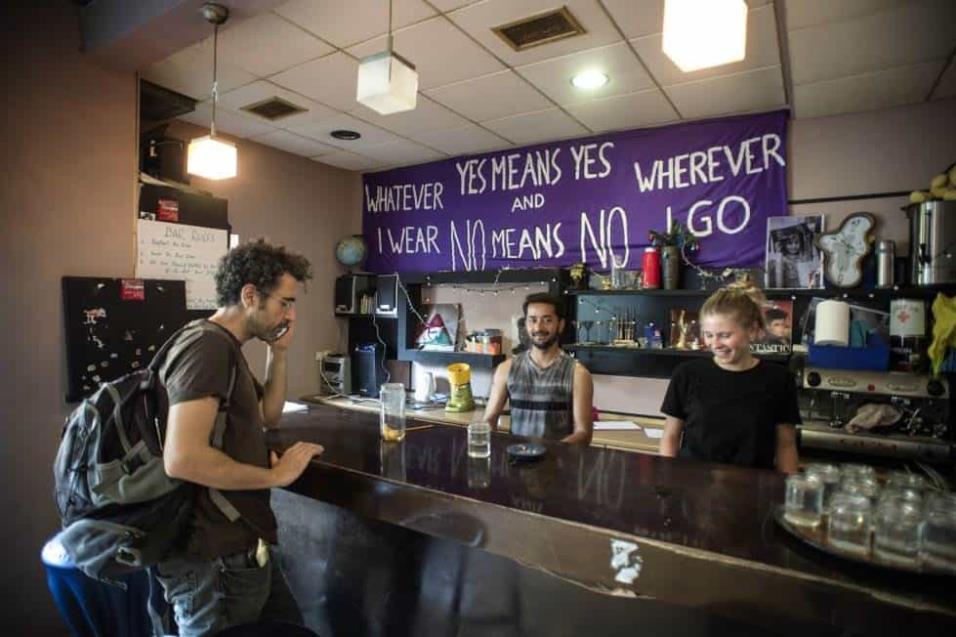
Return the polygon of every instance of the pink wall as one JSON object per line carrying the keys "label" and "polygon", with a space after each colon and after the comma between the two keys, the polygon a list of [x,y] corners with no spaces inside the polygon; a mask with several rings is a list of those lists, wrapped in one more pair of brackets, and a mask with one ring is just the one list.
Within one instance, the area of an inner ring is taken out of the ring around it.
{"label": "pink wall", "polygon": [[[4,112],[0,120],[0,211],[3,226],[0,235],[1,296],[6,304],[0,323],[4,339],[0,396],[0,444],[3,575],[0,579],[4,635],[66,633],[48,593],[39,557],[42,543],[56,531],[58,523],[52,499],[52,464],[65,414],[65,359],[60,282],[63,275],[128,277],[134,274],[134,223],[136,212],[136,76],[104,69],[79,52],[78,20],[70,3],[50,0],[27,3],[2,3],[0,46],[4,83]],[[239,141],[241,177],[227,184],[206,184],[215,194],[228,198],[230,219],[243,239],[262,235],[300,251],[313,261],[316,279],[299,305],[298,345],[290,357],[290,396],[315,390],[314,351],[335,348],[339,329],[331,314],[332,280],[337,272],[331,249],[338,237],[360,229],[359,176],[259,145]],[[260,369],[264,351],[251,345],[248,352],[254,369]]]}

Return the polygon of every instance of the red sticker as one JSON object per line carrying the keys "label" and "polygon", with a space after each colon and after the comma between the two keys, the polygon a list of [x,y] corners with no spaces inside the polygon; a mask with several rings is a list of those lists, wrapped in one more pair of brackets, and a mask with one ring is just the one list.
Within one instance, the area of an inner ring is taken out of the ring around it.
{"label": "red sticker", "polygon": [[143,279],[121,279],[121,300],[130,300],[145,301],[145,287]]}
{"label": "red sticker", "polygon": [[158,199],[158,205],[157,216],[159,221],[178,222],[179,218],[179,204],[177,200],[169,199]]}

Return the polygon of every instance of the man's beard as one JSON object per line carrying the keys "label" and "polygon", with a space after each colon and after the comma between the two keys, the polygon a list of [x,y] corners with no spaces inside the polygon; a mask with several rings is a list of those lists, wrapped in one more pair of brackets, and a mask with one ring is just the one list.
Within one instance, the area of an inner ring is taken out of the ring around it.
{"label": "man's beard", "polygon": [[532,336],[531,341],[532,345],[536,348],[540,350],[546,350],[553,346],[558,340],[559,335],[556,333],[546,340],[542,342],[536,341],[534,336]]}

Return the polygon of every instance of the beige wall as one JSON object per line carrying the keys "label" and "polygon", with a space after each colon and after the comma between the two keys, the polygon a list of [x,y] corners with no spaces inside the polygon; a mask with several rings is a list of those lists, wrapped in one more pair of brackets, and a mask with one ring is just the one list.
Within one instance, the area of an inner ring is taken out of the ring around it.
{"label": "beige wall", "polygon": [[[133,276],[136,208],[136,76],[103,69],[79,53],[78,25],[72,4],[58,0],[27,3],[4,3],[0,20],[4,94],[0,130],[0,266],[3,272],[0,295],[6,301],[0,324],[4,338],[0,399],[0,463],[2,467],[2,552],[1,600],[3,634],[66,634],[47,591],[39,556],[42,543],[55,531],[58,523],[52,499],[52,463],[67,407],[63,402],[66,372],[60,282],[62,275]],[[242,239],[263,235],[304,253],[314,264],[316,279],[299,305],[298,345],[290,357],[290,396],[312,390],[315,382],[314,350],[335,347],[339,329],[331,314],[331,287],[336,268],[331,254],[335,239],[360,229],[359,176],[255,144],[239,142],[241,177],[229,183],[208,185],[210,191],[229,200],[229,217]],[[261,369],[262,348],[249,347],[253,369]]]}

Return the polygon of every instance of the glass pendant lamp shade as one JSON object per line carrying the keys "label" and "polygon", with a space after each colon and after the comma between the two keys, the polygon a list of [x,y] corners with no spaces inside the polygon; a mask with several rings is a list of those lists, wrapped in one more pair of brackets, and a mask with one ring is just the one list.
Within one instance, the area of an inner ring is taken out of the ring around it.
{"label": "glass pendant lamp shade", "polygon": [[217,180],[231,178],[237,176],[237,149],[235,145],[222,139],[209,135],[191,140],[187,152],[187,173],[212,180]]}
{"label": "glass pendant lamp shade", "polygon": [[218,27],[228,19],[229,13],[228,8],[215,3],[206,3],[202,8],[202,14],[205,19],[214,25],[213,34],[213,67],[211,99],[212,107],[210,134],[190,141],[187,152],[187,173],[212,180],[219,180],[235,177],[237,173],[237,150],[236,145],[216,137],[216,111],[218,99],[217,69],[218,63]]}
{"label": "glass pendant lamp shade", "polygon": [[665,54],[685,73],[743,60],[746,53],[747,6],[744,0],[665,0],[662,47]]}
{"label": "glass pendant lamp shade", "polygon": [[357,89],[357,101],[383,115],[410,110],[416,108],[418,85],[418,76],[414,66],[392,51],[383,51],[365,58],[360,61]]}

